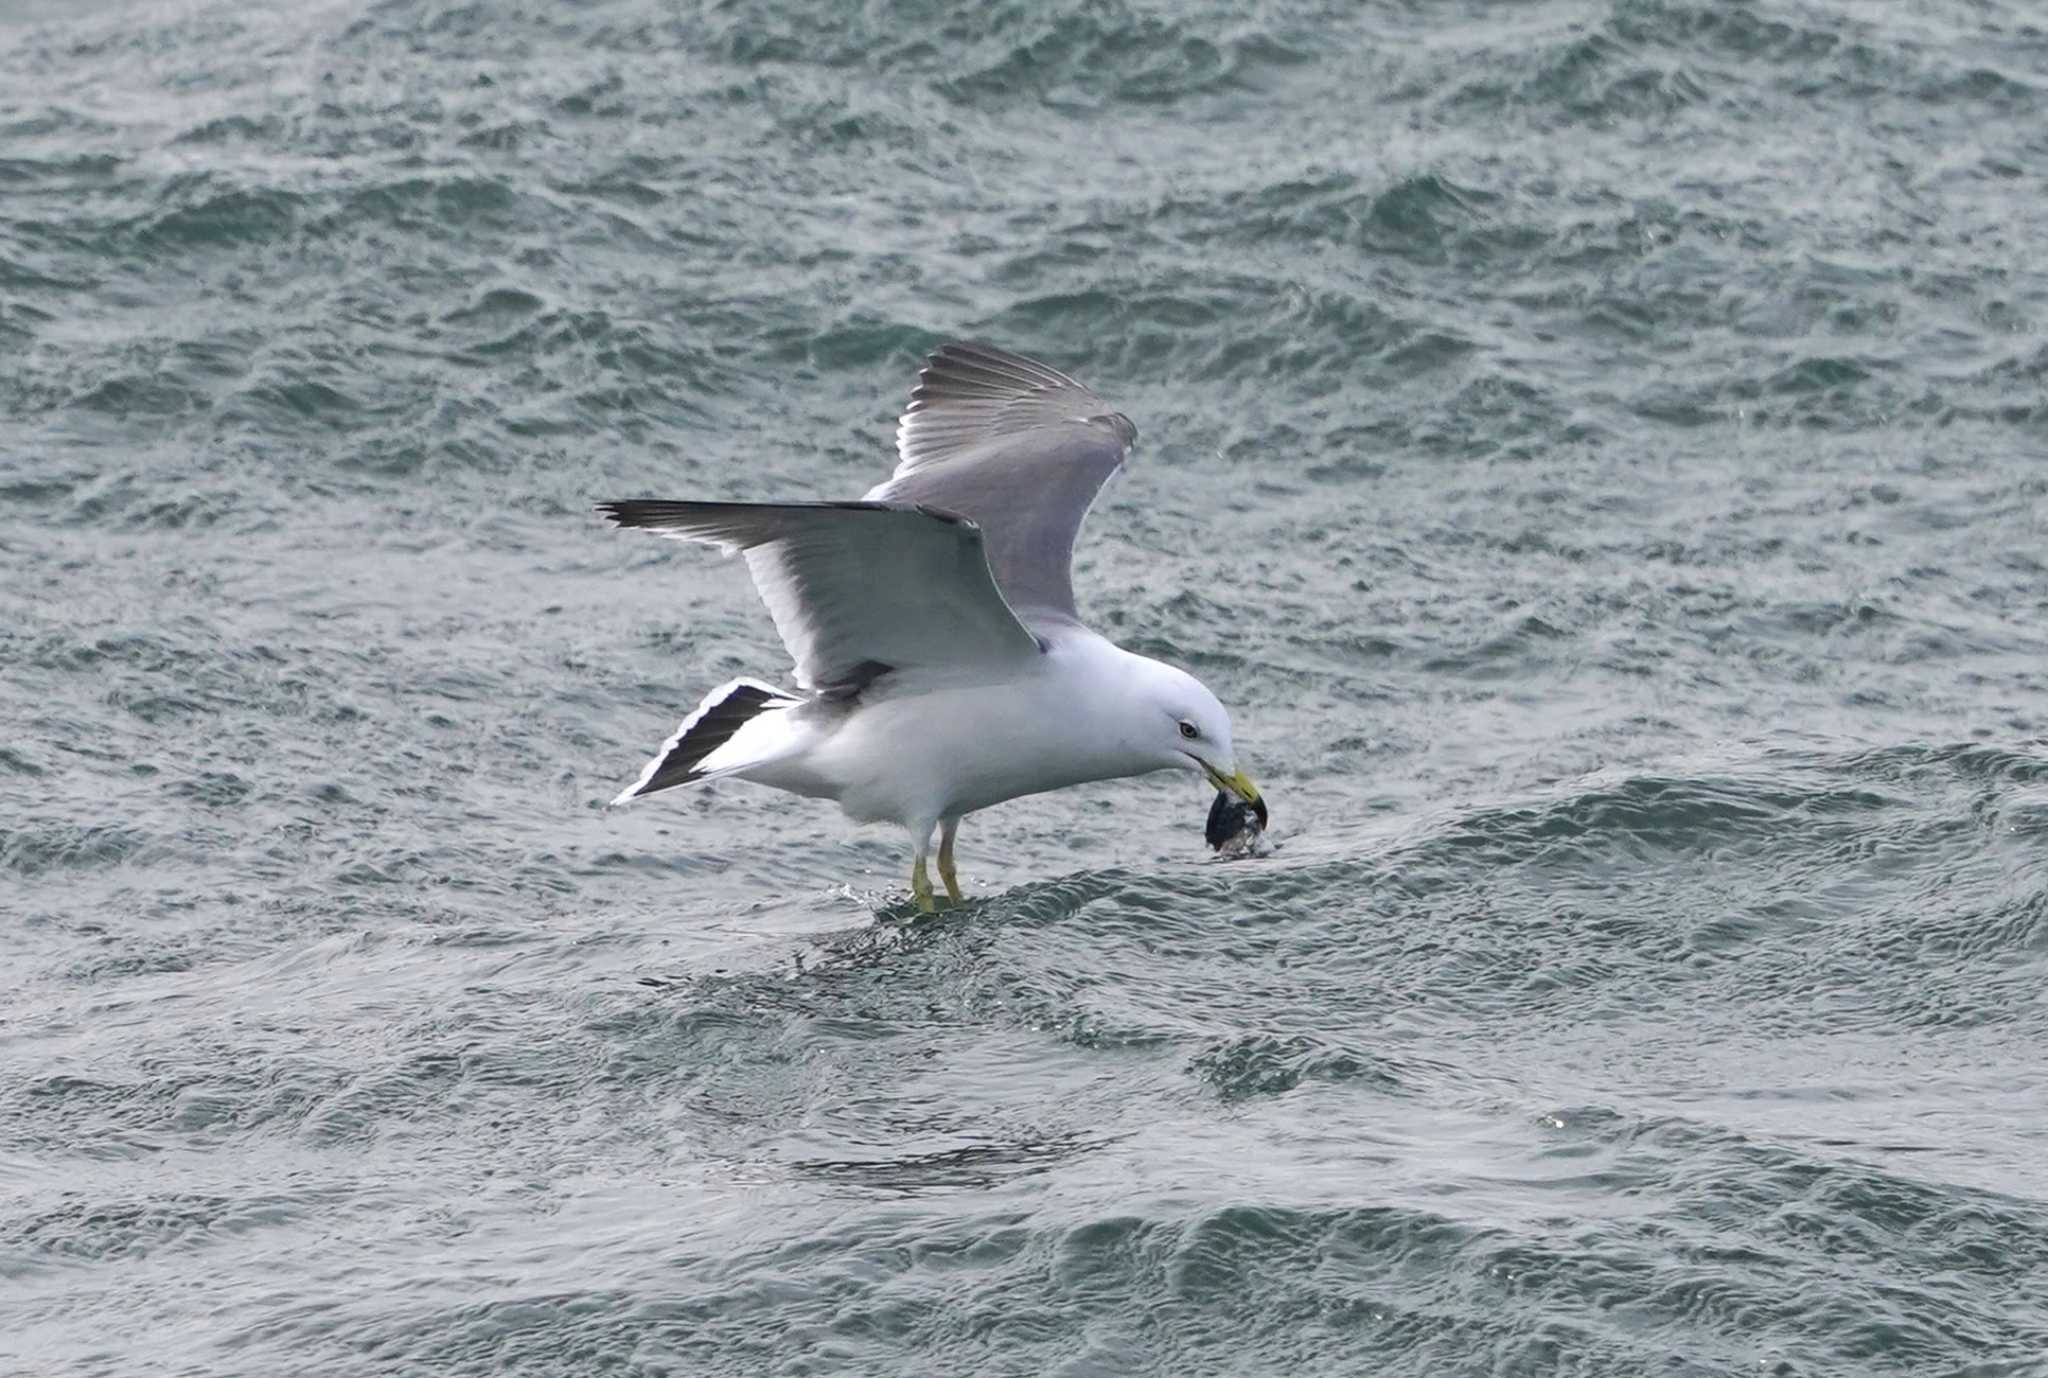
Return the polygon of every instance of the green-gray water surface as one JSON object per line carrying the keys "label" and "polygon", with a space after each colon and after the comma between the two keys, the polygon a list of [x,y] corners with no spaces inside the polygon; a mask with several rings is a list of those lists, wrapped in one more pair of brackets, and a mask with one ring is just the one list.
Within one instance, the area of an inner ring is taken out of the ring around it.
{"label": "green-gray water surface", "polygon": [[[2021,0],[1645,0],[1440,3],[424,3],[27,2],[0,9],[0,1372],[28,1375],[2020,1375],[2048,1369],[2048,17]],[[1241,758],[1273,800],[1277,856],[1219,865],[1200,846],[1207,791],[1183,778],[1120,782],[1001,806],[962,830],[970,908],[905,924],[903,838],[744,784],[602,808],[710,684],[787,665],[738,563],[607,529],[588,509],[601,497],[851,498],[888,470],[890,430],[923,351],[952,336],[985,337],[1072,370],[1138,421],[1141,447],[1083,536],[1082,609],[1123,644],[1188,665],[1233,706]]]}

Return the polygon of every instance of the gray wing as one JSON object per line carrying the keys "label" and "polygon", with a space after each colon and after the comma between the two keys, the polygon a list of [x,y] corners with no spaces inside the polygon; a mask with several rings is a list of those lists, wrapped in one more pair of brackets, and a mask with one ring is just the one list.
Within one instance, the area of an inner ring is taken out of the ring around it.
{"label": "gray wing", "polygon": [[991,662],[1036,654],[1039,642],[1014,615],[992,577],[981,531],[970,520],[905,504],[880,502],[769,504],[639,500],[601,503],[597,508],[617,524],[744,553],[754,582],[793,661],[799,686],[825,694],[856,687],[891,669]]}
{"label": "gray wing", "polygon": [[1134,425],[1079,382],[1049,366],[984,344],[952,342],[928,357],[897,431],[900,463],[891,479],[868,493],[868,500],[916,504],[958,514],[980,526],[994,580],[1015,611],[1026,619],[1079,620],[1071,583],[1072,549],[1081,524],[1104,483],[1121,465],[1137,433]]}

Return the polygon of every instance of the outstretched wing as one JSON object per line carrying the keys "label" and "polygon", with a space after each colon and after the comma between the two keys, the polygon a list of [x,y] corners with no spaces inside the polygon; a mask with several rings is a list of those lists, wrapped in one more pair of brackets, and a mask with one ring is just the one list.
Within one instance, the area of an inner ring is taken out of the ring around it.
{"label": "outstretched wing", "polygon": [[1072,549],[1084,517],[1107,479],[1120,467],[1137,434],[1132,422],[1074,379],[1044,364],[983,344],[952,342],[928,357],[897,431],[899,464],[890,480],[867,493],[868,500],[919,505],[960,515],[979,525],[996,584],[1019,616],[1029,621],[1079,621],[1071,583]]}
{"label": "outstretched wing", "polygon": [[744,553],[755,584],[796,667],[797,684],[822,694],[856,687],[890,669],[974,664],[1036,654],[1038,643],[1008,606],[991,575],[980,529],[970,520],[900,502],[766,504],[630,500],[601,503],[597,509],[619,525]]}

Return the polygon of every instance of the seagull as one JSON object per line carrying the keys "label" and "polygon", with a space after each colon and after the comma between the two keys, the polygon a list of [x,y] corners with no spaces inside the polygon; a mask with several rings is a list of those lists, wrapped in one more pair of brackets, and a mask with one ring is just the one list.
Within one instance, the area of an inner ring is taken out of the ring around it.
{"label": "seagull", "polygon": [[898,824],[913,843],[912,896],[924,913],[938,907],[926,864],[938,832],[937,867],[949,902],[962,902],[953,849],[961,818],[1007,800],[1096,781],[1166,770],[1192,771],[1251,807],[1264,827],[1268,807],[1235,760],[1229,714],[1211,691],[1184,670],[1119,648],[1081,622],[1070,577],[1073,544],[1089,508],[1137,438],[1134,424],[1069,375],[985,343],[944,344],[927,358],[896,431],[897,467],[856,502],[605,501],[595,508],[617,525],[740,553],[794,666],[794,690],[742,676],[711,690],[613,802],[729,777],[836,802],[853,822]]}

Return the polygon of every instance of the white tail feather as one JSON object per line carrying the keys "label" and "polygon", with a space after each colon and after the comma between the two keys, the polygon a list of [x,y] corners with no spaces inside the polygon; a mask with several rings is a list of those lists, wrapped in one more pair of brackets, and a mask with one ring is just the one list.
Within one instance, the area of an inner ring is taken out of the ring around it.
{"label": "white tail feather", "polygon": [[[787,720],[786,713],[806,701],[755,679],[741,677],[723,684],[706,695],[643,768],[636,780],[609,802],[615,808],[644,793],[725,776],[775,760],[800,742]],[[708,749],[693,755],[690,749],[692,734],[702,728],[717,739]],[[752,715],[734,724],[735,713],[719,714],[737,697],[747,700],[736,711]]]}

